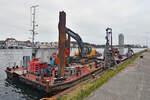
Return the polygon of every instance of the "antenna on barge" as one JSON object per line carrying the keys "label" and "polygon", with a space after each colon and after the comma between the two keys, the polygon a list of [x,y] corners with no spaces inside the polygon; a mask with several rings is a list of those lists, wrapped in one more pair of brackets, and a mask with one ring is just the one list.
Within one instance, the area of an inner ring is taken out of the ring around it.
{"label": "antenna on barge", "polygon": [[36,6],[32,6],[30,7],[31,19],[31,23],[32,29],[30,30],[32,34],[32,57],[33,59],[36,55],[35,42],[35,35],[39,34],[36,32],[36,27],[38,27],[38,23],[37,25],[35,18],[36,20],[36,8],[40,6],[38,5],[34,5]]}

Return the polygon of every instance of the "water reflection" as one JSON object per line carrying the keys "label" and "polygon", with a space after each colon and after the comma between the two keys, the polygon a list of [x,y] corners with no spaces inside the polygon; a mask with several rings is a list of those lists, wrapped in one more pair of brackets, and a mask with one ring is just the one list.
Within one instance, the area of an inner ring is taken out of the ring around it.
{"label": "water reflection", "polygon": [[[20,100],[38,100],[43,97],[49,97],[52,95],[48,94],[44,93],[46,92],[39,91],[31,87],[20,82],[14,81],[13,81],[6,79],[5,82],[4,86],[6,87],[4,88],[9,88],[10,89],[8,93],[6,90],[4,94],[7,95],[12,95],[12,94],[16,96],[12,96],[16,98],[15,100],[18,98]],[[7,98],[13,98],[11,97],[7,96],[9,97]]]}

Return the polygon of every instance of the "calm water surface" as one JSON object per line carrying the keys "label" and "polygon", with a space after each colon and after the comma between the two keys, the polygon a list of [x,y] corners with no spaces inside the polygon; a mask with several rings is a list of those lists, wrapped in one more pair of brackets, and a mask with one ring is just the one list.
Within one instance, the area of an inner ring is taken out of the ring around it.
{"label": "calm water surface", "polygon": [[[49,95],[42,93],[41,92],[36,90],[31,87],[24,85],[20,83],[13,83],[6,80],[6,75],[5,71],[6,67],[11,66],[15,65],[14,64],[18,65],[22,65],[22,60],[23,56],[31,56],[31,49],[0,49],[0,100],[38,100],[43,97],[49,97]],[[51,50],[45,49],[40,49],[37,54],[37,57],[44,61],[49,62],[49,58],[52,53],[56,51],[56,49],[49,49]],[[76,50],[77,49],[72,49],[71,54],[72,56]],[[135,53],[136,52],[143,50],[144,49],[134,49]],[[96,50],[102,53],[103,51],[103,49],[98,49]],[[125,49],[125,53],[127,50],[128,49]]]}

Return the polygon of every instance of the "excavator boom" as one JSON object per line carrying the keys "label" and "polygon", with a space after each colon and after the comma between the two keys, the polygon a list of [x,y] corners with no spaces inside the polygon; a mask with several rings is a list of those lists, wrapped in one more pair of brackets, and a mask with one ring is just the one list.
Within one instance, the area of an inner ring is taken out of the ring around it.
{"label": "excavator boom", "polygon": [[79,54],[81,57],[85,57],[86,56],[85,47],[85,46],[80,36],[76,33],[71,30],[72,29],[66,28],[66,33],[72,37],[72,38],[76,40],[79,46]]}

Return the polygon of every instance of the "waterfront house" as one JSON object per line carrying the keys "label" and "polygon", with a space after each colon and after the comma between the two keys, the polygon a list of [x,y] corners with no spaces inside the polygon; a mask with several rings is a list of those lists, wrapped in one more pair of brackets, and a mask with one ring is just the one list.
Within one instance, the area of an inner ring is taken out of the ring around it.
{"label": "waterfront house", "polygon": [[18,41],[14,38],[8,38],[5,40],[5,44],[6,48],[9,48],[18,47]]}

